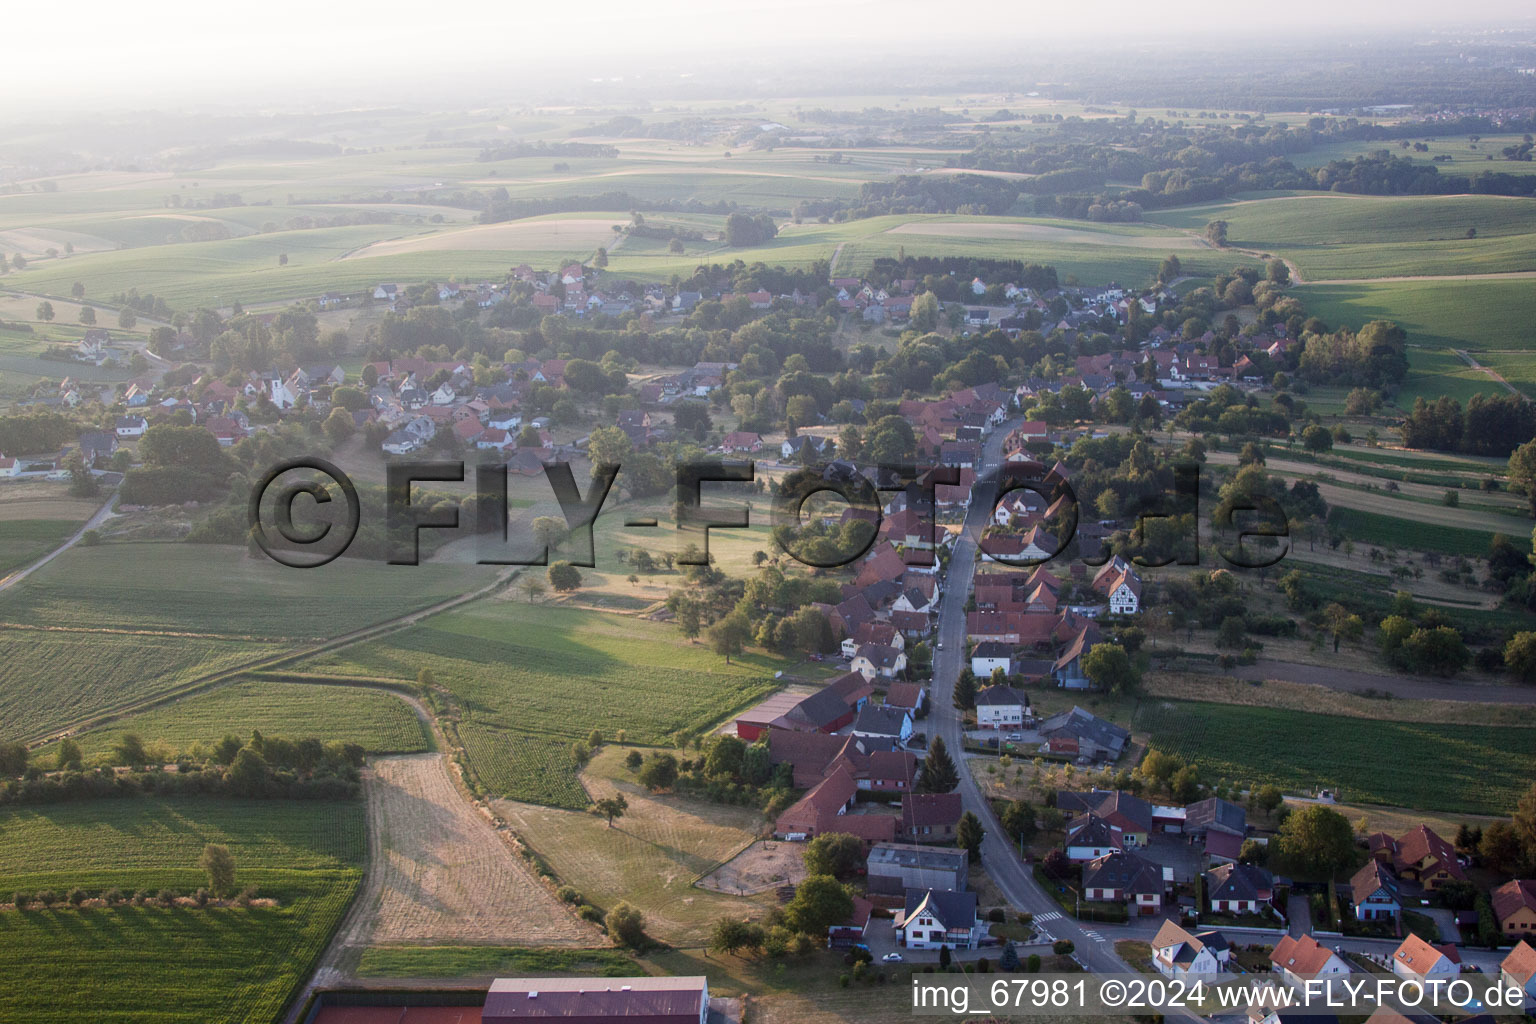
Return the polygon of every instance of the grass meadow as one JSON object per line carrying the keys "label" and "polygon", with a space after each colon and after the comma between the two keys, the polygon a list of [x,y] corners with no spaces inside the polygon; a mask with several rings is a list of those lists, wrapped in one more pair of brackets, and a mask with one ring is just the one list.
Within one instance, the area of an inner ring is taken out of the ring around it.
{"label": "grass meadow", "polygon": [[773,673],[784,664],[761,654],[745,654],[728,665],[704,646],[686,643],[673,626],[583,609],[486,599],[383,638],[305,660],[300,667],[307,672],[414,681],[423,668],[431,671],[438,685],[448,688],[463,713],[458,727],[474,771],[495,795],[574,808],[586,806],[567,748],[596,728],[609,738],[623,728],[631,744],[664,744],[676,733],[698,734],[732,712],[750,705],[773,687]]}
{"label": "grass meadow", "polygon": [[[1347,801],[1483,814],[1508,814],[1526,788],[1530,761],[1536,754],[1536,729],[1367,720],[1284,709],[1166,700],[1145,700],[1133,720],[1137,730],[1149,733],[1152,744],[1198,762],[1204,778],[1279,785],[1286,790],[1310,792],[1320,788],[1334,788]],[[1380,755],[1387,750],[1412,751],[1416,761],[1435,766],[1433,771],[1404,771],[1401,760]]]}
{"label": "grass meadow", "polygon": [[503,802],[493,805],[566,883],[573,886],[595,905],[606,909],[623,899],[643,910],[650,934],[671,944],[700,945],[707,943],[711,926],[720,915],[755,916],[761,904],[753,899],[725,895],[695,886],[694,881],[731,858],[759,835],[764,823],[758,808],[726,805],[674,796],[653,796],[633,781],[633,774],[622,766],[623,750],[609,745],[594,759],[584,776],[596,796],[620,791],[630,808],[610,829],[602,818],[582,811]]}
{"label": "grass meadow", "polygon": [[91,897],[109,888],[154,893],[163,888],[185,893],[207,883],[196,861],[208,841],[228,844],[236,862],[236,885],[253,884],[277,905],[205,909],[141,906],[0,910],[0,969],[15,982],[0,988],[0,1019],[65,1024],[83,1019],[186,1024],[240,1024],[275,1021],[305,981],[360,883],[365,844],[362,802],[348,803],[127,798],[0,811],[0,887],[6,893],[83,888]]}
{"label": "grass meadow", "polygon": [[228,685],[206,693],[195,694],[76,736],[87,760],[107,752],[125,734],[134,733],[147,742],[161,742],[176,751],[185,751],[198,742],[209,746],[230,732],[244,738],[257,729],[265,735],[358,743],[373,754],[413,753],[432,749],[425,729],[411,706],[394,693],[354,686],[251,680]]}
{"label": "grass meadow", "polygon": [[318,569],[293,569],[233,546],[146,542],[74,547],[0,598],[0,621],[47,627],[100,628],[209,634],[288,641],[336,636],[428,606],[492,580],[490,568],[440,564],[395,566],[344,557]]}
{"label": "grass meadow", "polygon": [[1489,280],[1404,281],[1356,284],[1317,284],[1298,287],[1295,291],[1308,310],[1330,324],[1358,326],[1373,319],[1393,320],[1407,330],[1409,345],[1422,348],[1455,348],[1477,353],[1484,350],[1528,350],[1532,348],[1530,325],[1536,317],[1536,281],[1525,279]]}
{"label": "grass meadow", "polygon": [[[1490,196],[1378,197],[1325,193],[1301,193],[1161,211],[1149,215],[1149,221],[1196,232],[1211,220],[1227,220],[1230,246],[1274,253],[1295,260],[1305,279],[1319,281],[1407,275],[1483,273],[1536,270],[1536,205],[1522,198]],[[1469,229],[1476,231],[1475,239],[1466,238]]]}

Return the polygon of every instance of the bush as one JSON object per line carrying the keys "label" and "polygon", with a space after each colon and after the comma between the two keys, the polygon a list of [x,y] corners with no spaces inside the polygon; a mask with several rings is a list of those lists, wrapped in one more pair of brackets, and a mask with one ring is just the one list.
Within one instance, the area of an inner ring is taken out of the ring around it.
{"label": "bush", "polygon": [[994,907],[988,913],[988,920],[993,923],[1004,923],[1006,920],[1006,913],[1003,907]]}
{"label": "bush", "polygon": [[588,904],[582,904],[577,911],[578,917],[584,920],[594,923],[601,924],[603,917],[602,912],[595,907]]}
{"label": "bush", "polygon": [[66,896],[66,900],[71,906],[78,907],[86,900],[86,894],[84,890],[78,887],[74,887],[69,890]]}
{"label": "bush", "polygon": [[199,887],[194,894],[193,898],[196,906],[200,907],[206,907],[210,898],[209,890],[205,887]]}
{"label": "bush", "polygon": [[985,957],[982,957],[977,960],[976,967],[977,973],[983,974],[990,973],[991,967],[989,959]]}
{"label": "bush", "polygon": [[36,899],[46,908],[51,907],[58,902],[59,897],[56,891],[50,889],[46,889],[36,893]]}
{"label": "bush", "polygon": [[641,911],[626,902],[621,902],[609,911],[605,919],[605,924],[611,938],[622,945],[637,948],[644,944],[646,937],[644,931],[644,917]]}
{"label": "bush", "polygon": [[19,910],[24,909],[29,901],[27,894],[21,891],[17,891],[13,893],[12,902],[14,907]]}
{"label": "bush", "polygon": [[258,891],[256,885],[246,885],[235,898],[238,906],[244,907],[248,907],[252,901],[256,898]]}
{"label": "bush", "polygon": [[124,897],[121,890],[114,887],[103,892],[101,897],[103,901],[109,905],[114,905],[122,902]]}
{"label": "bush", "polygon": [[169,907],[174,905],[176,898],[175,893],[168,889],[162,889],[157,893],[156,900],[163,906]]}
{"label": "bush", "polygon": [[1025,965],[1026,971],[1030,973],[1037,973],[1041,970],[1042,962],[1041,957],[1037,954],[1030,954],[1027,959]]}
{"label": "bush", "polygon": [[1059,956],[1065,956],[1074,952],[1075,946],[1072,940],[1060,939],[1053,942],[1053,952]]}
{"label": "bush", "polygon": [[561,901],[570,904],[581,904],[583,901],[582,894],[572,886],[564,885],[557,889],[556,894]]}

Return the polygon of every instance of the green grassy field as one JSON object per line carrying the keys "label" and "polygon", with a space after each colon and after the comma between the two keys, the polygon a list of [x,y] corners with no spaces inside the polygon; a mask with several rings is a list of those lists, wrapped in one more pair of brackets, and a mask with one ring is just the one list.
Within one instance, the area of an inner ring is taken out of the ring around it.
{"label": "green grassy field", "polygon": [[[1354,141],[1320,145],[1307,152],[1290,156],[1291,161],[1299,167],[1319,167],[1333,160],[1344,160],[1386,149],[1395,157],[1405,157],[1420,163],[1436,167],[1441,174],[1472,174],[1482,172],[1513,174],[1536,174],[1536,163],[1503,159],[1501,151],[1505,146],[1518,145],[1523,141],[1520,134],[1484,135],[1474,144],[1465,136],[1428,137],[1422,140],[1430,147],[1428,155],[1399,148],[1398,144],[1381,141]],[[1434,163],[1434,157],[1451,156],[1451,161]]]}
{"label": "green grassy field", "polygon": [[65,1024],[83,1019],[197,1024],[275,1021],[308,976],[359,884],[365,845],[362,803],[120,799],[0,811],[0,886],[5,892],[82,887],[92,896],[105,889],[190,891],[207,882],[196,863],[205,842],[227,843],[235,857],[237,885],[253,884],[277,906],[217,909],[142,907],[0,911],[0,969],[16,982],[0,988],[0,1019]]}
{"label": "green grassy field", "polygon": [[[1378,197],[1323,193],[1306,193],[1155,212],[1147,220],[1187,230],[1201,230],[1210,220],[1227,220],[1229,242],[1233,247],[1271,252],[1294,260],[1306,280],[1320,281],[1420,274],[1441,275],[1536,270],[1536,205],[1522,198],[1490,196]],[[1475,230],[1476,238],[1465,238],[1469,229]]]}
{"label": "green grassy field", "polygon": [[1494,351],[1477,353],[1477,361],[1500,375],[1510,384],[1528,396],[1536,398],[1536,352],[1517,352]]}
{"label": "green grassy field", "polygon": [[1408,350],[1409,373],[1402,388],[1397,392],[1394,401],[1398,408],[1408,410],[1412,408],[1416,399],[1422,397],[1431,402],[1442,396],[1454,397],[1464,405],[1476,394],[1494,396],[1507,393],[1504,388],[1485,373],[1470,366],[1451,349],[1412,348]]}
{"label": "green grassy field", "polygon": [[440,564],[396,566],[345,557],[318,569],[293,569],[264,558],[250,558],[243,548],[179,543],[113,543],[73,548],[0,598],[0,621],[46,626],[148,630],[285,639],[303,639],[334,636],[422,608],[490,581],[495,575],[489,567]]}
{"label": "green grassy field", "polygon": [[631,743],[658,744],[678,732],[697,733],[767,693],[782,662],[759,655],[744,655],[729,665],[702,646],[685,643],[674,627],[595,611],[489,600],[442,615],[388,637],[305,660],[302,671],[414,681],[424,668],[463,705],[461,731],[475,770],[492,791],[511,798],[569,806],[586,806],[565,749],[595,727],[611,738],[622,727]]}
{"label": "green grassy field", "polygon": [[[1328,523],[1339,530],[1357,545],[1368,544],[1475,557],[1486,556],[1493,532],[1459,529],[1412,520],[1412,506],[1404,506],[1402,518],[1353,508],[1335,507],[1329,510]],[[1520,521],[1511,519],[1511,540],[1518,546],[1529,547],[1529,538],[1520,536]]]}
{"label": "green grassy field", "polygon": [[[1149,733],[1153,745],[1199,762],[1203,778],[1274,784],[1300,792],[1332,787],[1347,801],[1483,814],[1508,814],[1527,786],[1529,761],[1536,755],[1536,729],[1375,721],[1278,709],[1178,701],[1146,701],[1136,710],[1135,729]],[[1434,766],[1434,771],[1405,771],[1401,760],[1380,755],[1387,750],[1412,751],[1415,761]]]}
{"label": "green grassy field", "polygon": [[1536,316],[1536,282],[1525,279],[1483,280],[1406,281],[1340,285],[1305,285],[1294,290],[1310,312],[1332,325],[1358,326],[1373,319],[1397,321],[1407,331],[1409,344],[1418,347],[1463,349],[1476,353],[1482,350],[1528,350],[1534,346],[1530,326]]}
{"label": "green grassy field", "polygon": [[123,734],[134,733],[146,741],[160,741],[181,752],[199,742],[209,745],[231,732],[244,737],[256,729],[266,735],[359,743],[371,753],[410,753],[431,749],[426,731],[410,706],[396,694],[353,686],[327,685],[256,680],[227,685],[209,693],[196,694],[75,737],[87,758],[108,751]]}
{"label": "green grassy field", "polygon": [[110,709],[126,706],[176,690],[200,675],[249,663],[285,649],[279,645],[193,637],[8,629],[0,633],[0,740],[34,739]]}
{"label": "green grassy field", "polygon": [[390,946],[370,948],[362,951],[357,969],[359,977],[414,978],[444,977],[448,978],[565,975],[583,975],[603,977],[622,977],[637,974],[636,964],[628,955],[613,949],[574,950],[495,946]]}
{"label": "green grassy field", "polygon": [[11,520],[0,523],[0,578],[28,565],[57,547],[80,527],[82,520],[31,519],[27,520]]}

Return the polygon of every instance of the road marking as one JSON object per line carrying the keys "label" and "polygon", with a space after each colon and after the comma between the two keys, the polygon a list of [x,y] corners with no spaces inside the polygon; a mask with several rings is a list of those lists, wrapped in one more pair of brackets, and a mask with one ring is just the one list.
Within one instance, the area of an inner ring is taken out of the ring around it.
{"label": "road marking", "polygon": [[1091,930],[1084,930],[1084,935],[1092,941],[1101,943],[1106,941],[1101,934]]}
{"label": "road marking", "polygon": [[1034,921],[1051,921],[1063,918],[1062,912],[1049,912],[1034,917]]}

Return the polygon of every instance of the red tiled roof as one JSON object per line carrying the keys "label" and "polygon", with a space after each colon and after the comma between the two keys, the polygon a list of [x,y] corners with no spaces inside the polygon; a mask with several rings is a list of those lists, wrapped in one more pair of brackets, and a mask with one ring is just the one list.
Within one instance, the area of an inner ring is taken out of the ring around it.
{"label": "red tiled roof", "polygon": [[1501,964],[1501,970],[1523,987],[1536,975],[1536,949],[1522,939],[1511,951]]}
{"label": "red tiled roof", "polygon": [[1327,947],[1321,945],[1310,935],[1295,937],[1286,935],[1275,945],[1271,957],[1272,964],[1278,969],[1283,969],[1302,978],[1309,978],[1321,971],[1333,954]]}

